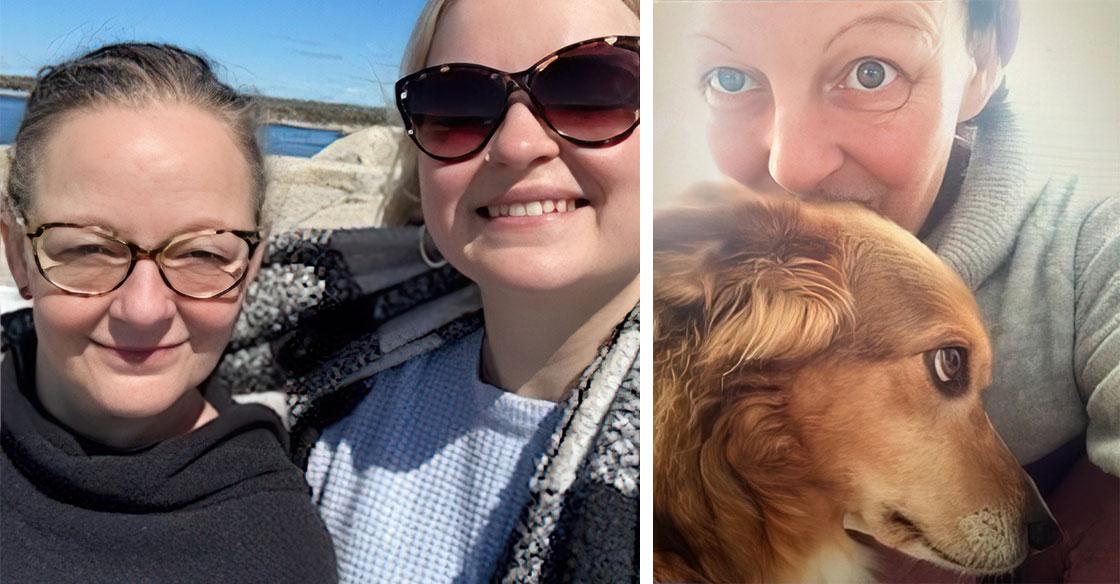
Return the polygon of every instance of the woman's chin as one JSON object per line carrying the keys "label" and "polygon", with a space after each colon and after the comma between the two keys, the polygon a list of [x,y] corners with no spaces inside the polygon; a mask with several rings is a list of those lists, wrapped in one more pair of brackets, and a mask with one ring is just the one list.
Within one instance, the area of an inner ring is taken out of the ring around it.
{"label": "woman's chin", "polygon": [[483,262],[471,265],[469,270],[461,270],[479,285],[484,294],[503,293],[542,295],[556,294],[568,298],[576,298],[601,291],[607,291],[622,286],[637,277],[637,269],[629,270],[618,267],[614,269],[579,261],[579,258],[559,256],[549,257],[543,254],[524,254],[529,256],[503,261],[499,258],[489,258]]}
{"label": "woman's chin", "polygon": [[173,379],[166,376],[108,376],[89,388],[89,406],[97,411],[89,413],[100,418],[133,421],[148,420],[173,415],[172,410],[184,401],[184,396],[190,391],[197,391],[185,383],[184,379]]}

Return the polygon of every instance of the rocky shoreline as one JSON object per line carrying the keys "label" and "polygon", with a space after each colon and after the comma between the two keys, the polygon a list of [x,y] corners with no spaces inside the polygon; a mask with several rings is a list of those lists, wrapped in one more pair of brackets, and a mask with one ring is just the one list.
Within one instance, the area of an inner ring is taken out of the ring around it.
{"label": "rocky shoreline", "polygon": [[35,78],[31,77],[22,76],[0,75],[0,89],[5,89],[23,93],[29,93],[34,86],[35,82]]}

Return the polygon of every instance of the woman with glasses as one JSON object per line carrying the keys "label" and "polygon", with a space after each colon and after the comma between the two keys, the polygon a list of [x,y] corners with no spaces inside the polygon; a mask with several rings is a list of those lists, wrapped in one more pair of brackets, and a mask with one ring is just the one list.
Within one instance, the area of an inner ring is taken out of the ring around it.
{"label": "woman with glasses", "polygon": [[204,385],[231,336],[245,289],[260,264],[261,209],[265,185],[253,103],[218,80],[204,59],[169,45],[114,44],[41,71],[15,141],[2,223],[7,264],[31,310],[4,316],[0,538],[4,554],[0,579],[15,582],[325,582],[337,579],[329,535],[306,498],[307,484],[286,455],[287,436],[277,416],[261,405],[239,405]]}
{"label": "woman with glasses", "polygon": [[[394,96],[404,121],[399,180],[389,188],[384,230],[313,232],[276,240],[276,253],[295,264],[318,302],[274,353],[301,395],[295,409],[296,458],[305,463],[312,495],[335,541],[342,581],[635,581],[638,573],[638,494],[639,54],[637,2],[610,0],[549,0],[528,3],[509,0],[429,1],[412,34]],[[254,312],[287,311],[295,300],[281,298],[251,307]]]}

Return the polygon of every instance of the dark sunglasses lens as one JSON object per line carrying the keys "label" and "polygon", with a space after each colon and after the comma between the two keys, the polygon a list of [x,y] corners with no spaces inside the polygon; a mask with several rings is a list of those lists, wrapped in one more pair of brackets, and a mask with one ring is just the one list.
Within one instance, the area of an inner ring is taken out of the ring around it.
{"label": "dark sunglasses lens", "polygon": [[638,121],[640,104],[639,85],[639,53],[600,42],[587,45],[563,54],[539,73],[533,81],[533,93],[549,122],[560,133],[574,139],[591,142],[607,140],[623,134]]}
{"label": "dark sunglasses lens", "polygon": [[408,83],[401,101],[412,123],[415,139],[428,153],[441,157],[451,158],[466,155],[481,146],[493,131],[505,106],[506,94],[504,82],[501,77],[480,69],[449,69],[444,72],[437,71]]}

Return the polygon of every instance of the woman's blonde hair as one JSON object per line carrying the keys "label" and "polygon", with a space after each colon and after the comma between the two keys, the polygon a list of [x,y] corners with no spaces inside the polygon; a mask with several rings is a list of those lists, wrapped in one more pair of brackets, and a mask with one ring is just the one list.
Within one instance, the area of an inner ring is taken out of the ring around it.
{"label": "woman's blonde hair", "polygon": [[[418,167],[419,150],[402,131],[393,167],[395,171],[386,185],[381,224],[389,226],[418,225],[423,223],[420,201]],[[418,18],[403,56],[400,74],[404,76],[424,68],[427,63],[435,32],[444,12],[456,0],[429,0]],[[619,0],[625,5],[640,17],[639,0]]]}

